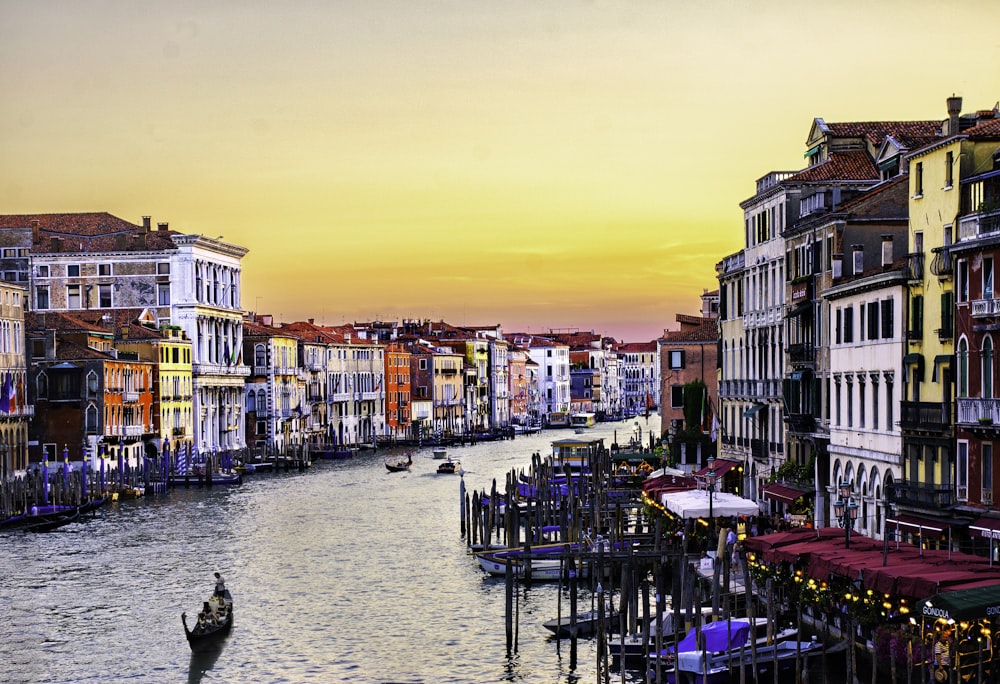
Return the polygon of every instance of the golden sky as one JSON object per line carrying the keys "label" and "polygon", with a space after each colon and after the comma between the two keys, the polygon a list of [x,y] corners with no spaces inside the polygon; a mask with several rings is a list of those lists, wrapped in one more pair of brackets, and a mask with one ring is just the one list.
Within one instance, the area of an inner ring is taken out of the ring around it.
{"label": "golden sky", "polygon": [[831,121],[945,118],[945,97],[963,95],[966,111],[992,107],[1000,97],[1000,3],[993,0],[698,1],[316,0],[250,1],[0,0],[0,213],[105,211],[138,224],[145,214],[182,232],[219,236],[251,249],[244,261],[242,306],[286,320],[308,318],[331,324],[369,319],[440,318],[459,324],[503,324],[506,331],[578,327],[633,341],[653,339],[674,323],[675,313],[696,313],[703,289],[716,289],[714,263],[742,247],[742,202],[766,172],[802,168],[805,139],[814,116]]}

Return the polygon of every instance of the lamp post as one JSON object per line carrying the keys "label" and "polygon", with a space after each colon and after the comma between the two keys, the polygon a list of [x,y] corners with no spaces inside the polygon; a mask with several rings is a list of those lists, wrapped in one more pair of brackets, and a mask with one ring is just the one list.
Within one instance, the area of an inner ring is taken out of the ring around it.
{"label": "lamp post", "polygon": [[852,495],[853,484],[849,481],[845,480],[840,483],[838,493],[838,498],[834,503],[834,512],[836,517],[839,521],[840,526],[845,529],[845,548],[849,549],[851,534],[854,524],[857,519],[859,506],[857,502],[853,500]]}
{"label": "lamp post", "polygon": [[709,496],[709,535],[710,543],[714,542],[714,519],[713,500],[716,483],[717,474],[715,468],[715,456],[709,456],[707,460],[708,470],[707,475],[707,488]]}

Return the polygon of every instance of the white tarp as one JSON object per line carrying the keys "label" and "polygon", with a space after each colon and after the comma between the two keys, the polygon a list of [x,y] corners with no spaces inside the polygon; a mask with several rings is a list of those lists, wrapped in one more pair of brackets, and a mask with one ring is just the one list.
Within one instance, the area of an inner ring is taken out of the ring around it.
{"label": "white tarp", "polygon": [[650,472],[646,479],[653,479],[657,477],[668,476],[686,477],[691,475],[690,474],[682,470],[670,467],[663,467],[663,468]]}
{"label": "white tarp", "polygon": [[[697,489],[686,491],[662,493],[661,502],[664,507],[672,513],[682,518],[704,518],[709,516],[710,504],[710,491]],[[756,515],[760,512],[756,502],[733,494],[722,492],[711,493],[711,514],[716,517],[725,516]]]}

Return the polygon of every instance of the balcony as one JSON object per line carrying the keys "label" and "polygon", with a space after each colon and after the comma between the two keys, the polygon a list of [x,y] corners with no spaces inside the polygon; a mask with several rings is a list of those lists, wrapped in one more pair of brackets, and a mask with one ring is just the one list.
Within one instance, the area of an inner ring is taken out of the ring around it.
{"label": "balcony", "polygon": [[949,428],[951,423],[950,416],[950,404],[946,402],[940,403],[903,401],[901,405],[901,416],[900,425],[905,430],[918,430],[924,432],[930,432],[945,433]]}
{"label": "balcony", "polygon": [[763,440],[757,439],[751,439],[750,442],[751,455],[756,460],[766,462],[768,458],[767,444]]}
{"label": "balcony", "polygon": [[174,427],[172,430],[172,435],[175,437],[183,437],[185,434],[185,427]]}
{"label": "balcony", "polygon": [[995,426],[1000,430],[1000,399],[989,399],[962,397],[956,399],[957,423],[964,426]]}
{"label": "balcony", "polygon": [[789,345],[787,352],[789,361],[793,364],[806,365],[812,365],[815,361],[815,347],[811,344],[800,343]]}
{"label": "balcony", "polygon": [[991,317],[1000,315],[1000,299],[991,298],[987,299],[972,300],[970,314],[975,318]]}
{"label": "balcony", "polygon": [[909,280],[914,281],[923,281],[924,261],[924,253],[912,253],[908,255],[908,262]]}
{"label": "balcony", "polygon": [[931,485],[919,483],[901,482],[886,483],[886,494],[889,498],[889,503],[931,510],[937,510],[950,507],[955,505],[955,496],[950,487],[943,487],[939,485]]}
{"label": "balcony", "polygon": [[959,219],[959,239],[962,241],[972,240],[982,236],[990,235],[995,233],[1000,232],[1000,210],[993,210],[991,211],[975,213],[964,216]]}
{"label": "balcony", "polygon": [[137,403],[139,400],[139,392],[127,391],[123,393],[123,401],[126,403]]}
{"label": "balcony", "polygon": [[816,422],[814,416],[810,414],[789,414],[786,416],[787,430],[793,433],[811,433],[815,431]]}
{"label": "balcony", "polygon": [[953,271],[952,261],[949,247],[935,247],[932,251],[934,254],[929,270],[934,275],[943,278],[951,275]]}

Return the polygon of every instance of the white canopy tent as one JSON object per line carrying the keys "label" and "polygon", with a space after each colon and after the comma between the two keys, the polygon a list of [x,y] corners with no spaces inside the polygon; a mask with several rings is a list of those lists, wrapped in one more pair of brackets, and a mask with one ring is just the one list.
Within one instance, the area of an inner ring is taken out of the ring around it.
{"label": "white canopy tent", "polygon": [[708,518],[711,507],[711,515],[717,517],[726,516],[755,515],[759,513],[759,507],[755,501],[743,498],[733,494],[722,492],[712,493],[710,502],[710,492],[703,489],[664,493],[661,497],[661,503],[670,512],[683,518]]}

